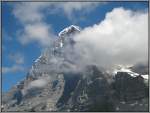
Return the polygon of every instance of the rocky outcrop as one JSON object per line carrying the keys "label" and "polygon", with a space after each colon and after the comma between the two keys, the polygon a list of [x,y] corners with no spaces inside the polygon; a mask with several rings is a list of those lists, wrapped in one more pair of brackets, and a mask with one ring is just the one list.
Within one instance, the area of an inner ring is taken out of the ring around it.
{"label": "rocky outcrop", "polygon": [[131,75],[126,72],[118,72],[115,77],[115,80],[114,85],[113,83],[115,93],[114,94],[114,99],[116,102],[114,103],[116,107],[116,111],[148,111],[148,103],[149,93],[147,85],[144,82],[144,78],[141,76],[140,75],[136,77],[131,76]]}
{"label": "rocky outcrop", "polygon": [[68,103],[68,107],[70,111],[113,111],[113,107],[110,96],[111,95],[110,92],[111,90],[107,81],[104,75],[100,72],[96,66],[88,66],[85,72],[79,82]]}

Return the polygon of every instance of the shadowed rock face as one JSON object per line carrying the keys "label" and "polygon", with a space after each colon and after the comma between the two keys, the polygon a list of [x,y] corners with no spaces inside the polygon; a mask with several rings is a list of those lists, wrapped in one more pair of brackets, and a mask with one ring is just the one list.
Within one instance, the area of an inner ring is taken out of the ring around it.
{"label": "shadowed rock face", "polygon": [[68,103],[68,109],[70,109],[70,111],[113,111],[113,106],[111,102],[109,96],[110,98],[110,91],[109,84],[108,84],[106,79],[102,73],[95,67],[97,66],[89,66],[86,71],[87,72],[83,73],[83,76],[78,83],[78,84],[70,99]]}
{"label": "shadowed rock face", "polygon": [[65,75],[64,73],[65,84],[64,91],[57,104],[59,108],[60,105],[65,105],[67,103],[71,96],[71,93],[74,92],[75,88],[76,88],[77,84],[78,83],[80,78],[80,74],[78,72],[77,74],[73,73],[66,73]]}
{"label": "shadowed rock face", "polygon": [[142,98],[146,96],[146,85],[144,83],[144,79],[140,76],[134,77],[134,78],[132,77],[128,74],[124,72],[118,72],[116,76],[115,77],[115,88],[118,94],[119,98],[124,100],[126,101],[131,100],[138,99]]}
{"label": "shadowed rock face", "polygon": [[149,95],[148,88],[144,82],[144,77],[143,79],[140,75],[136,77],[132,77],[132,76],[125,72],[118,72],[116,76],[115,77],[115,81],[113,85],[114,86],[115,94],[114,92],[114,97],[116,100],[116,110],[119,111],[148,111],[148,100],[149,96],[147,95]]}
{"label": "shadowed rock face", "polygon": [[[76,44],[71,42],[74,40],[70,38],[76,33],[80,32],[78,27],[73,25],[63,30],[59,35],[59,39],[57,41],[57,46],[54,46],[53,51],[49,50],[48,52],[51,54],[47,54],[47,51],[38,58],[34,63],[32,67],[29,71],[26,78],[14,87],[8,92],[2,95],[2,102],[3,106],[2,111],[90,111],[134,111],[148,111],[149,106],[148,105],[148,86],[145,85],[144,79],[140,75],[135,77],[132,76],[126,72],[119,72],[113,77],[107,73],[101,70],[95,65],[89,65],[81,72],[61,72],[55,69],[56,68],[54,63],[49,61],[52,56],[61,58],[64,57],[67,62],[74,63],[68,59],[63,54],[62,50],[68,43],[71,45]],[[145,69],[148,67],[130,67],[137,72],[147,73]],[[108,79],[109,75],[111,78],[113,82],[109,82]],[[65,63],[60,66],[65,67]]]}

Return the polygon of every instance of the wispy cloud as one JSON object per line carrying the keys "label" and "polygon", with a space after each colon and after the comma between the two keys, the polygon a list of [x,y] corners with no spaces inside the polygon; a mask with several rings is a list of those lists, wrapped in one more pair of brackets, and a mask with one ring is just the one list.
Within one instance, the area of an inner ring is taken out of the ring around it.
{"label": "wispy cloud", "polygon": [[[84,17],[84,15],[89,13],[94,9],[101,4],[104,4],[104,2],[62,2],[60,3],[53,3],[54,8],[53,9],[51,12],[54,13],[58,13],[63,12],[66,17],[71,21],[73,22],[75,21],[79,21],[79,19]],[[75,14],[76,13],[80,14],[80,17],[78,14],[78,19]]]}
{"label": "wispy cloud", "polygon": [[19,65],[14,65],[11,67],[2,67],[2,73],[4,74],[9,73],[13,73],[20,72],[24,71],[24,67],[23,67]]}
{"label": "wispy cloud", "polygon": [[2,72],[3,74],[10,73],[22,72],[25,71],[25,67],[22,65],[25,63],[25,59],[24,55],[18,52],[14,53],[10,53],[8,56],[8,59],[6,60],[11,61],[13,62],[12,66],[3,66],[2,68]]}
{"label": "wispy cloud", "polygon": [[[17,18],[22,22],[35,22],[40,21],[44,18],[45,14],[44,16],[45,13],[51,14],[55,14],[53,13],[57,14],[64,13],[68,18],[68,19],[72,20],[74,16],[74,13],[77,11],[83,14],[85,13],[89,13],[99,5],[102,4],[107,3],[105,2],[24,2],[17,4],[15,7],[13,12],[16,17]],[[46,9],[47,11],[44,10]],[[25,9],[27,10],[24,10]],[[43,12],[44,11],[46,12]]]}
{"label": "wispy cloud", "polygon": [[49,3],[45,2],[23,2],[19,3],[16,3],[13,10],[13,13],[18,20],[22,23],[30,23],[34,22],[33,23],[37,22],[42,21],[42,20],[44,17],[43,13],[42,12],[43,9],[48,7],[49,5]]}
{"label": "wispy cloud", "polygon": [[9,54],[9,59],[15,63],[18,64],[23,64],[25,61],[24,55],[18,52],[19,53],[13,53]]}

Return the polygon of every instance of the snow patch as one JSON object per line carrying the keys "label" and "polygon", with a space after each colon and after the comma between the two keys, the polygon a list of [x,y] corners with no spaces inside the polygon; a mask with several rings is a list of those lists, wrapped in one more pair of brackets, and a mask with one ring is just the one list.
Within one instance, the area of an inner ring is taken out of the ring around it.
{"label": "snow patch", "polygon": [[141,75],[144,79],[148,80],[149,79],[149,75]]}
{"label": "snow patch", "polygon": [[[114,69],[113,73],[114,77],[117,73],[118,72],[125,72],[131,75],[132,77],[136,77],[140,75],[141,74],[136,73],[132,71],[130,71],[132,70],[128,68],[131,66],[124,66],[120,65],[115,69]],[[148,75],[141,75],[144,79],[148,80]]]}

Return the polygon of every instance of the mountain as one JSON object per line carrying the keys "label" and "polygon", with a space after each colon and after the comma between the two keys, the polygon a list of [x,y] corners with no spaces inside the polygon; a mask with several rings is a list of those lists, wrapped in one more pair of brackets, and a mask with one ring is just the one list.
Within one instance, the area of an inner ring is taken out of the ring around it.
{"label": "mountain", "polygon": [[2,111],[148,111],[148,101],[149,95],[148,88],[149,86],[148,81],[148,77],[147,66],[138,66],[126,67],[122,66],[114,69],[114,73],[108,73],[105,71],[98,68],[97,66],[89,64],[81,71],[76,71],[76,65],[72,58],[74,55],[73,47],[76,43],[73,36],[76,34],[80,33],[81,29],[79,26],[71,25],[60,32],[57,39],[54,43],[54,45],[52,48],[48,48],[42,53],[40,57],[36,59],[28,73],[25,79],[19,82],[16,86],[12,87],[10,91],[2,95]]}

